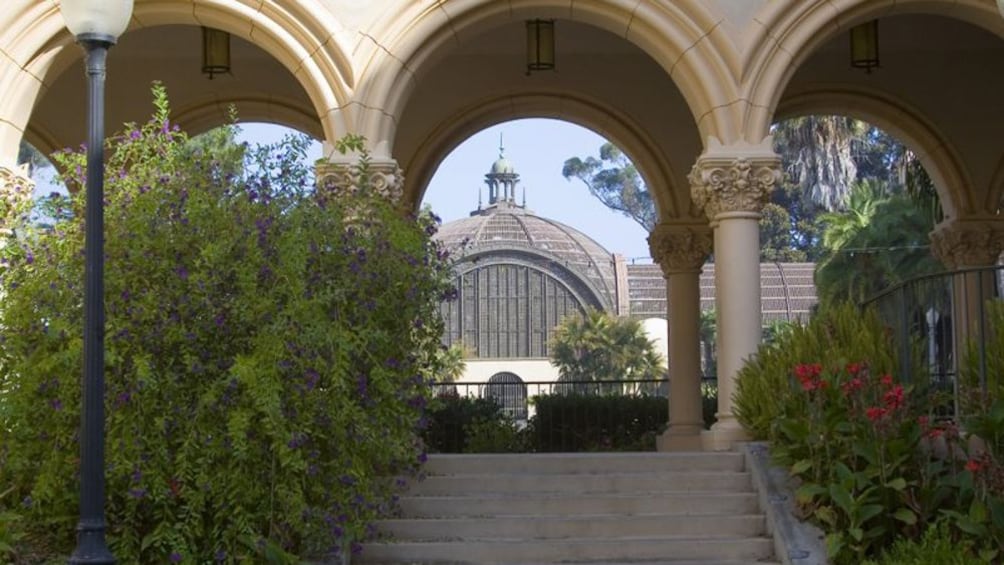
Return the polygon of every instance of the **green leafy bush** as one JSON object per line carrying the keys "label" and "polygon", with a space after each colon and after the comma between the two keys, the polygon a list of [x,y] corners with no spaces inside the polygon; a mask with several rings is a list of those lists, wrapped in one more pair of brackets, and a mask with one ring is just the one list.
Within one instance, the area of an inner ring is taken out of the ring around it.
{"label": "green leafy bush", "polygon": [[[796,505],[802,515],[820,524],[827,531],[827,548],[835,564],[860,563],[900,539],[915,540],[939,520],[947,524],[954,540],[984,560],[998,559],[1004,542],[1004,469],[994,451],[964,439],[954,421],[937,418],[943,402],[933,389],[899,382],[889,373],[874,371],[868,361],[838,362],[825,363],[810,362],[793,365],[788,381],[776,393],[785,398],[771,431],[774,457],[801,483],[796,492]],[[968,422],[971,431],[979,430],[980,437],[996,438],[1004,435],[1004,403]]]}
{"label": "green leafy bush", "polygon": [[987,561],[974,555],[970,548],[960,545],[959,541],[953,536],[951,527],[947,521],[942,521],[927,530],[919,540],[907,539],[900,539],[882,553],[878,559],[865,561],[863,565],[984,565]]}
{"label": "green leafy bush", "polygon": [[[314,188],[312,171],[303,163],[304,140],[294,136],[278,146],[254,150],[235,144],[233,127],[193,141],[170,124],[166,95],[158,87],[154,119],[109,141],[106,189],[106,464],[108,533],[111,547],[122,563],[296,562],[300,556],[336,553],[363,539],[371,522],[387,507],[391,492],[386,478],[412,471],[424,457],[417,435],[441,330],[436,304],[448,290],[448,267],[429,237],[436,227],[430,218],[410,218],[367,189],[352,193],[330,186]],[[54,227],[41,231],[22,219],[2,252],[4,298],[0,312],[0,485],[14,489],[0,499],[0,514],[16,513],[0,526],[20,528],[14,554],[25,560],[67,555],[73,543],[78,494],[83,256],[82,190],[71,198],[52,197],[46,206]],[[69,151],[55,156],[72,190],[84,183],[84,155]]]}
{"label": "green leafy bush", "polygon": [[499,417],[488,419],[475,419],[466,429],[467,445],[463,451],[469,453],[520,453],[528,450],[525,444],[526,436],[516,423],[509,417],[503,413]]}
{"label": "green leafy bush", "polygon": [[476,422],[501,422],[504,417],[502,409],[497,402],[490,398],[460,396],[455,390],[438,393],[430,404],[426,415],[428,422],[422,434],[423,439],[429,452],[452,453],[471,452],[471,432]]}
{"label": "green leafy bush", "polygon": [[666,426],[668,419],[668,403],[665,397],[642,395],[638,396],[573,394],[538,395],[534,400],[535,414],[530,420],[527,431],[530,448],[540,452],[613,451],[651,451],[655,449],[655,438]]}
{"label": "green leafy bush", "polygon": [[870,370],[876,374],[895,374],[896,364],[890,337],[873,311],[862,312],[852,304],[847,303],[822,310],[805,325],[795,326],[778,336],[776,341],[763,345],[738,373],[734,398],[734,408],[737,419],[756,440],[776,440],[776,422],[791,402],[799,402],[796,388],[791,387],[793,367],[801,364],[818,363],[825,367],[841,367],[849,363],[867,360]]}

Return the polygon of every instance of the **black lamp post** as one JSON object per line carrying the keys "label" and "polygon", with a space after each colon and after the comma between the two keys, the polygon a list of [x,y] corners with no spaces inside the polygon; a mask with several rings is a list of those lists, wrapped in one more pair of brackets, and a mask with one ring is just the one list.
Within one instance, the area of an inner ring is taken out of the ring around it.
{"label": "black lamp post", "polygon": [[61,10],[67,26],[85,52],[88,87],[88,125],[86,195],[84,330],[84,358],[80,445],[80,513],[77,546],[69,560],[69,564],[114,564],[115,560],[105,543],[104,492],[104,298],[103,204],[104,164],[104,97],[105,63],[108,50],[127,27],[133,9],[133,0],[62,0]]}

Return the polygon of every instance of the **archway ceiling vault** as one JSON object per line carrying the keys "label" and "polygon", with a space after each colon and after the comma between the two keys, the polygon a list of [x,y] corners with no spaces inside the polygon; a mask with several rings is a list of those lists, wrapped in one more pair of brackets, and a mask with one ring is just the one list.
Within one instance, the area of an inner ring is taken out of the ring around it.
{"label": "archway ceiling vault", "polygon": [[601,28],[562,19],[556,23],[557,71],[525,74],[525,28],[522,21],[497,26],[469,37],[428,65],[415,78],[415,85],[397,125],[392,154],[405,166],[410,200],[418,202],[432,173],[446,154],[467,137],[492,124],[525,117],[551,117],[578,123],[613,139],[637,162],[665,218],[678,217],[692,219],[687,174],[703,147],[692,113],[667,72],[635,45]]}
{"label": "archway ceiling vault", "polygon": [[[218,75],[211,81],[201,71],[201,31],[198,26],[166,25],[133,30],[123,36],[111,53],[108,63],[106,122],[109,133],[118,131],[125,122],[145,122],[153,112],[150,90],[153,81],[161,81],[168,90],[174,117],[189,133],[196,134],[226,122],[229,104],[237,106],[239,120],[272,122],[295,128],[317,138],[323,138],[322,126],[311,101],[299,82],[282,64],[260,48],[235,35],[231,37],[231,74]],[[78,64],[55,64],[65,70],[46,79],[47,86],[33,110],[26,137],[45,152],[68,146],[76,146],[86,138],[85,122],[81,117],[85,108],[86,88],[84,73]],[[71,47],[62,51],[57,57],[80,60],[80,50]]]}
{"label": "archway ceiling vault", "polygon": [[945,213],[949,217],[995,213],[1002,189],[1000,167],[1004,150],[1004,66],[1004,39],[960,19],[924,14],[904,14],[879,19],[881,67],[868,74],[850,66],[847,35],[843,32],[832,34],[801,62],[779,95],[775,117],[813,113],[841,114],[869,121],[887,129],[920,155],[925,166],[938,168],[929,172],[936,182]]}

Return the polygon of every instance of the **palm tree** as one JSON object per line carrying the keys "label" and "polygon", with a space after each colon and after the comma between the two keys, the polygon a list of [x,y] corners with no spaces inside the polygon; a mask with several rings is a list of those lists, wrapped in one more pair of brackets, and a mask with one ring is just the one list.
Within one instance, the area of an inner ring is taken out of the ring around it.
{"label": "palm tree", "polygon": [[[566,382],[586,383],[598,381],[649,380],[661,378],[665,370],[665,364],[655,350],[655,346],[647,337],[639,321],[612,316],[602,311],[591,309],[580,315],[567,316],[556,329],[550,344],[551,360],[559,369],[559,381]],[[593,386],[585,385],[584,389],[607,392],[622,391],[623,387],[619,385],[607,385]],[[584,387],[574,387],[579,391]]]}
{"label": "palm tree", "polygon": [[879,182],[863,182],[855,184],[847,211],[822,215],[824,256],[817,266],[815,280],[821,302],[848,300],[860,302],[888,287],[917,276],[938,271],[940,266],[930,253],[928,235],[934,226],[930,202],[916,199],[905,193],[887,195]]}

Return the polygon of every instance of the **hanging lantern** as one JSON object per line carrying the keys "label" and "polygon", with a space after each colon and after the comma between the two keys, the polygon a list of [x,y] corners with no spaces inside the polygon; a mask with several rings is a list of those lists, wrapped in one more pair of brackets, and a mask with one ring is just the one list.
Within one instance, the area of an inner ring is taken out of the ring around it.
{"label": "hanging lantern", "polygon": [[878,24],[876,19],[854,27],[850,31],[851,63],[852,67],[865,69],[866,73],[870,73],[872,68],[879,67]]}
{"label": "hanging lantern", "polygon": [[212,28],[202,27],[203,44],[202,49],[202,72],[212,80],[216,74],[230,73],[230,33]]}
{"label": "hanging lantern", "polygon": [[536,19],[527,21],[527,72],[528,76],[532,71],[549,70],[555,70],[555,51],[554,20],[546,20]]}

